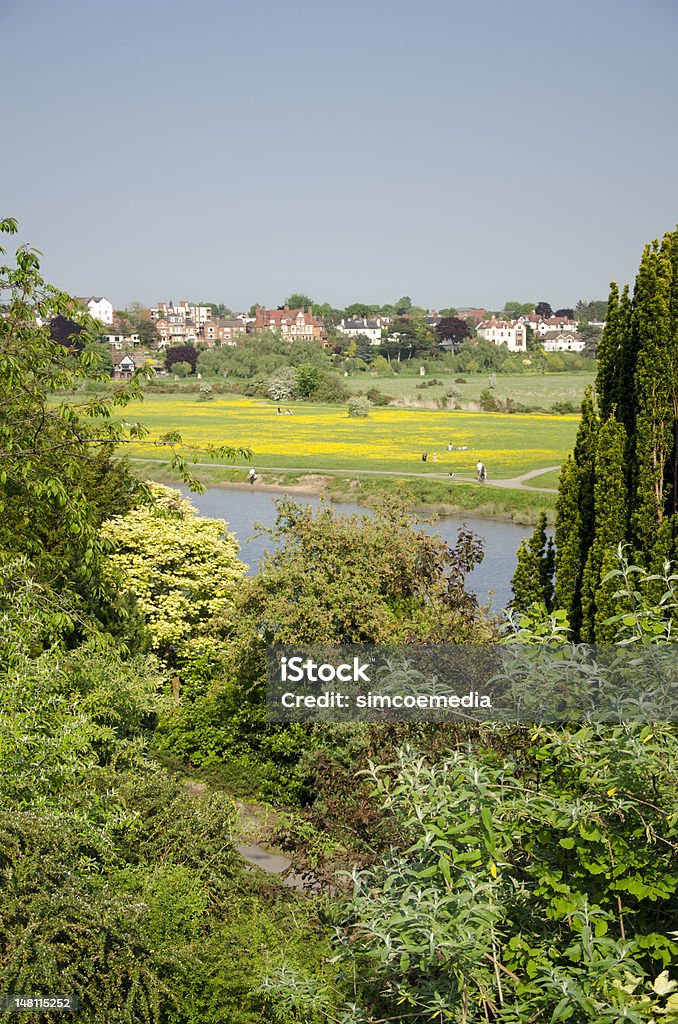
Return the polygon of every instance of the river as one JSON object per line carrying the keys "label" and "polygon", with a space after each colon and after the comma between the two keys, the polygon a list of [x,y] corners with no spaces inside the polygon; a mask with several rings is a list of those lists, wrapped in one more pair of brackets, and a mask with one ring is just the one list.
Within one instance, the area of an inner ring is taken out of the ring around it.
{"label": "river", "polygon": [[[430,533],[436,533],[449,543],[456,543],[458,527],[465,525],[485,540],[485,557],[469,576],[469,587],[483,604],[489,605],[496,610],[504,608],[511,598],[510,582],[516,565],[516,553],[522,538],[531,534],[531,528],[516,525],[510,522],[469,516],[441,517],[433,524],[423,523],[423,529]],[[254,523],[272,526],[275,519],[275,501],[279,494],[247,489],[213,487],[200,496],[181,489],[202,515],[225,519],[238,540],[241,549],[240,558],[249,565],[250,575],[257,571],[257,566],[267,550],[273,549],[273,542],[269,536],[254,536]],[[368,510],[352,503],[332,503],[332,507],[340,514],[365,514]],[[297,501],[317,507],[321,501],[316,497],[292,495]]]}

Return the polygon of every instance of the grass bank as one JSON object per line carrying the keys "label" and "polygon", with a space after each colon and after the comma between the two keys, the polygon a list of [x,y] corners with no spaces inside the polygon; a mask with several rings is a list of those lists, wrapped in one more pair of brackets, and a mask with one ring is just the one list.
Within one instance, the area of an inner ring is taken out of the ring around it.
{"label": "grass bank", "polygon": [[[544,509],[552,520],[556,495],[513,488],[496,488],[485,485],[424,478],[414,479],[343,474],[322,475],[299,472],[284,473],[263,471],[258,473],[257,488],[325,496],[336,502],[348,501],[368,505],[381,496],[396,494],[403,496],[412,506],[448,515],[469,514],[482,517],[509,519],[520,525],[534,525],[540,510]],[[249,487],[244,470],[216,464],[194,468],[194,475],[205,486],[234,486]],[[139,476],[145,479],[169,483],[178,482],[179,478],[166,461],[134,459],[132,465]]]}

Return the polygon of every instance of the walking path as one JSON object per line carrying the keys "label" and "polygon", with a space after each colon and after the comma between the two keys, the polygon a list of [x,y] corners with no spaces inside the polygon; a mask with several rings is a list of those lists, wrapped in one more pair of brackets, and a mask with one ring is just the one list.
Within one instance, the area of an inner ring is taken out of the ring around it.
{"label": "walking path", "polygon": [[[321,475],[362,476],[386,476],[431,479],[452,480],[456,482],[469,483],[477,482],[475,478],[454,474],[451,479],[449,473],[427,473],[379,470],[375,469],[333,468],[316,467],[310,468],[270,466],[261,467],[260,473],[273,472]],[[559,465],[532,470],[512,478],[486,479],[485,485],[509,489],[511,488],[548,493],[557,493],[557,488],[543,488],[526,485],[525,482],[541,475],[560,469]],[[194,468],[214,468],[221,465],[225,468],[248,471],[250,465],[235,465],[212,462],[197,462],[189,464]],[[134,457],[130,461],[168,464],[169,460]]]}

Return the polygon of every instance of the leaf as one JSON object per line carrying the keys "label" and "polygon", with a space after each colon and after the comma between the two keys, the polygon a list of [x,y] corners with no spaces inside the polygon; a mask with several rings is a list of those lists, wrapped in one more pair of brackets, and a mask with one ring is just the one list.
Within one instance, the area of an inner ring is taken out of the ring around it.
{"label": "leaf", "polygon": [[652,987],[655,993],[660,996],[665,996],[675,991],[678,987],[678,982],[669,979],[668,971],[664,971],[654,980]]}

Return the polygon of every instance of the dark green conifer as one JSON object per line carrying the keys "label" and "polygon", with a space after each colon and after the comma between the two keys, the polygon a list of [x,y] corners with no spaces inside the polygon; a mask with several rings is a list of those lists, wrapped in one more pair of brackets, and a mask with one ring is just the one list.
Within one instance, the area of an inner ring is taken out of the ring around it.
{"label": "dark green conifer", "polygon": [[559,491],[556,503],[555,542],[555,607],[566,611],[571,624],[577,600],[582,571],[581,535],[582,529],[579,501],[578,470],[573,455],[568,455],[561,469],[559,483]]}
{"label": "dark green conifer", "polygon": [[634,477],[631,498],[631,539],[634,549],[649,568],[659,568],[664,559],[675,557],[674,532],[663,526],[665,518],[675,514],[675,482],[676,432],[678,425],[678,324],[671,322],[673,279],[673,238],[666,236],[660,248],[656,242],[645,250],[634,295],[632,324],[636,350],[636,362],[634,378],[637,409],[632,445]]}
{"label": "dark green conifer", "polygon": [[511,581],[513,596],[511,607],[518,612],[526,612],[533,603],[540,603],[543,599],[540,572],[541,567],[540,562],[527,539],[523,537],[517,553],[517,565]]}
{"label": "dark green conifer", "polygon": [[554,550],[552,540],[547,535],[547,517],[545,512],[541,511],[533,533],[529,540],[523,539],[518,550],[518,563],[512,581],[513,598],[512,607],[520,612],[525,612],[534,602],[544,604],[547,610],[551,610],[553,603]]}
{"label": "dark green conifer", "polygon": [[604,585],[600,583],[610,567],[606,557],[610,552],[614,552],[625,539],[627,527],[627,494],[624,467],[627,445],[627,437],[623,426],[611,415],[598,431],[595,465],[594,500],[595,533],[587,558],[582,580],[581,596],[582,616],[580,636],[585,643],[603,639],[601,632],[605,632],[601,624],[615,611],[610,604],[616,585],[611,581]]}

